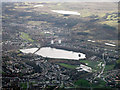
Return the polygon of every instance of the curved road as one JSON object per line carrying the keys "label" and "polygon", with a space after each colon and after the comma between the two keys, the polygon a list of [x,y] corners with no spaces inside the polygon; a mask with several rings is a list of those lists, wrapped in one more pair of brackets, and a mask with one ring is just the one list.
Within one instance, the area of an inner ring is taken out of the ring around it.
{"label": "curved road", "polygon": [[[105,53],[103,53],[102,56],[102,60],[104,61],[104,65],[100,73],[98,74],[100,75],[96,75],[93,80],[89,81],[91,82],[97,78],[98,76],[100,78],[103,73],[105,69],[106,63],[104,56]],[[105,81],[105,80],[104,79],[104,81]]]}
{"label": "curved road", "polygon": [[105,53],[102,54],[103,57],[104,65],[102,70],[98,76],[96,77],[100,77],[101,75],[101,73],[102,75],[105,69],[106,63],[104,56]]}

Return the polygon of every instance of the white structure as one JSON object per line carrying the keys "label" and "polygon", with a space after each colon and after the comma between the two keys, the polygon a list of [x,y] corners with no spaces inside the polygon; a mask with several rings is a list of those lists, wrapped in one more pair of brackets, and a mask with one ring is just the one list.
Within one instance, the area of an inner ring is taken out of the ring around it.
{"label": "white structure", "polygon": [[80,15],[80,13],[72,11],[59,10],[51,10],[52,12],[61,13],[59,14],[63,14],[76,15]]}
{"label": "white structure", "polygon": [[51,40],[51,44],[54,44],[54,40]]}
{"label": "white structure", "polygon": [[105,43],[105,45],[111,46],[115,47],[116,45],[108,43]]}
{"label": "white structure", "polygon": [[80,67],[75,68],[78,70],[76,71],[83,71],[92,72],[92,68],[82,64],[81,63]]}
{"label": "white structure", "polygon": [[61,44],[61,40],[58,40],[58,43]]}
{"label": "white structure", "polygon": [[33,7],[43,7],[45,5],[40,4],[42,5],[36,5]]}
{"label": "white structure", "polygon": [[52,44],[56,43],[61,44],[61,40],[51,40],[51,44]]}

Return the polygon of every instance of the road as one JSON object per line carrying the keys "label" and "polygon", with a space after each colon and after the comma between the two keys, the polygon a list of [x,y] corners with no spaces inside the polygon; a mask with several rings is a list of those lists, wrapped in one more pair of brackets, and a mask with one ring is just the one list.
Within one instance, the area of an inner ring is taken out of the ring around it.
{"label": "road", "polygon": [[[100,73],[94,77],[94,79],[89,82],[91,82],[97,78],[98,76],[100,78],[103,73],[105,69],[106,63],[104,56],[105,53],[103,53],[102,56],[102,60],[104,61],[104,65]],[[103,79],[105,82],[104,78]]]}
{"label": "road", "polygon": [[101,77],[101,73],[102,75],[105,69],[106,63],[104,56],[105,53],[103,53],[102,56],[104,58],[102,58],[104,62],[104,64],[103,68],[97,77]]}

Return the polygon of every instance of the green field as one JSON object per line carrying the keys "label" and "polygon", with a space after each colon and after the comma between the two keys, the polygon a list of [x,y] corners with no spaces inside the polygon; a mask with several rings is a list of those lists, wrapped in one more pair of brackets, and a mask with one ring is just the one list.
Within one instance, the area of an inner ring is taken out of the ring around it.
{"label": "green field", "polygon": [[96,79],[97,81],[96,85],[95,83],[91,83],[88,81],[84,79],[80,79],[76,81],[75,81],[74,85],[78,87],[79,85],[79,87],[83,87],[87,88],[85,87],[98,88],[108,88],[110,87],[105,87],[106,83],[102,80],[98,78]]}
{"label": "green field", "polygon": [[113,70],[115,65],[106,65],[105,67],[105,71]]}
{"label": "green field", "polygon": [[77,80],[74,84],[81,87],[90,87],[90,83],[86,80],[82,79],[78,79],[80,80]]}
{"label": "green field", "polygon": [[21,32],[21,36],[20,37],[25,40],[32,42],[35,40],[32,40],[28,34],[23,32]]}
{"label": "green field", "polygon": [[120,60],[115,61],[117,62],[118,65],[120,62]]}
{"label": "green field", "polygon": [[110,87],[106,87],[106,82],[102,80],[99,78],[96,79],[97,83],[95,84],[90,85],[94,88],[108,88]]}
{"label": "green field", "polygon": [[20,83],[20,85],[23,89],[27,89],[27,83],[26,82],[24,83]]}
{"label": "green field", "polygon": [[81,63],[85,63],[86,64],[87,62],[88,66],[89,66],[94,70],[92,71],[97,70],[101,70],[101,68],[99,67],[102,67],[97,65],[101,62],[104,63],[101,61],[96,61],[84,60],[80,60]]}
{"label": "green field", "polygon": [[74,69],[78,66],[72,65],[71,65],[63,63],[59,63],[59,65],[64,67],[67,68],[72,69]]}

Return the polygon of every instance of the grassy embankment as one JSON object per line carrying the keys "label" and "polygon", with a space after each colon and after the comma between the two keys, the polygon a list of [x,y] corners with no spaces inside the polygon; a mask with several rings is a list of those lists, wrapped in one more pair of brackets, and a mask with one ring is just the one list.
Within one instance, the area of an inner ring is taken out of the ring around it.
{"label": "grassy embankment", "polygon": [[74,69],[78,66],[72,65],[71,65],[63,63],[59,63],[60,66],[71,69]]}

